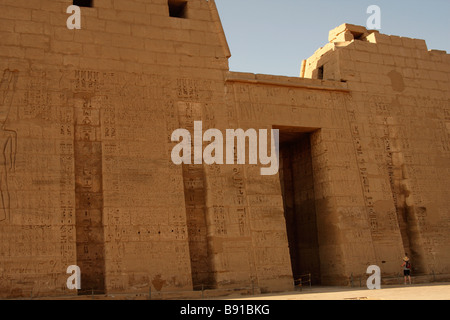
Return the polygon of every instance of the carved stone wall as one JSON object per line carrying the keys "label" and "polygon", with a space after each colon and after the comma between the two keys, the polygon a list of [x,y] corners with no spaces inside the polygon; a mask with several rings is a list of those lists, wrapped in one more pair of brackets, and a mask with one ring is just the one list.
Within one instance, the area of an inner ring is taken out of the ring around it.
{"label": "carved stone wall", "polygon": [[[305,79],[229,72],[228,65],[229,52],[214,1],[189,0],[186,18],[170,17],[166,0],[139,1],[129,0],[118,1],[94,0],[94,8],[82,8],[82,29],[70,30],[66,27],[68,0],[0,1],[0,247],[0,298],[97,293],[132,293],[153,291],[192,291],[201,287],[226,288],[258,287],[263,291],[289,290],[298,273],[312,273],[314,283],[347,285],[351,274],[363,274],[370,263],[379,265],[386,276],[396,274],[405,251],[410,254],[415,273],[449,273],[450,258],[447,248],[450,216],[448,208],[450,107],[449,78],[449,54],[427,50],[422,41],[366,32],[359,40],[338,42],[340,33],[355,30],[347,24],[332,31],[331,41],[305,63]],[[192,131],[194,121],[202,121],[203,129],[279,129],[283,139],[294,139],[290,146],[282,148],[280,174],[262,177],[259,165],[217,165],[195,164],[176,165],[171,161],[172,132],[180,127]],[[81,291],[67,290],[67,266],[81,266]],[[316,79],[322,66],[324,79]]]}

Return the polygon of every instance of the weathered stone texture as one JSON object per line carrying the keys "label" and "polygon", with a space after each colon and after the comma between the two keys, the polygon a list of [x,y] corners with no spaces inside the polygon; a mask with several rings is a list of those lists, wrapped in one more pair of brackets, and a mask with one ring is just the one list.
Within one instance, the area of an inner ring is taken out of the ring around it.
{"label": "weathered stone texture", "polygon": [[[329,42],[304,63],[302,78],[228,72],[230,54],[214,1],[189,0],[184,18],[169,17],[168,0],[95,0],[93,8],[82,8],[82,30],[66,29],[68,0],[11,1],[0,0],[0,106],[2,161],[0,165],[0,297],[77,294],[66,288],[68,265],[79,265],[82,270],[82,293],[99,293],[197,290],[201,288],[233,288],[257,286],[263,291],[291,290],[293,279],[310,272],[315,284],[347,284],[351,274],[364,274],[368,265],[379,264],[384,275],[396,275],[405,251],[411,255],[415,274],[450,274],[449,231],[450,216],[447,192],[450,182],[450,55],[440,51],[428,51],[424,41],[385,35],[347,24],[330,31]],[[172,132],[180,127],[193,131],[193,121],[203,121],[203,129],[280,129],[281,164],[278,176],[260,176],[260,165],[176,165],[171,162]]]}

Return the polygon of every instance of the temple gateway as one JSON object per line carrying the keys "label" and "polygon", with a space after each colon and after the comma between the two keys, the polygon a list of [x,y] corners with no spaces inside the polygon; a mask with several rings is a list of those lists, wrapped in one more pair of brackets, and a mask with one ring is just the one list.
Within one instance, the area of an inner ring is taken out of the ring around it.
{"label": "temple gateway", "polygon": [[[68,10],[73,0],[1,1],[0,6],[0,138],[2,155],[0,169],[0,298],[146,292],[194,292],[202,288],[219,289],[257,288],[261,292],[292,290],[294,282],[308,274],[313,285],[347,285],[365,275],[368,265],[379,265],[384,280],[398,275],[405,252],[411,258],[413,275],[443,279],[450,274],[450,196],[450,55],[443,51],[429,50],[424,40],[382,34],[364,27],[344,24],[324,35],[324,46],[304,61],[298,77],[229,72],[228,61],[231,55],[214,0],[104,0],[86,1],[81,8],[81,29],[67,28]],[[172,163],[171,152],[177,143],[170,138],[175,130],[183,128],[194,134],[194,123],[201,120],[204,132],[209,129],[279,130],[279,171],[274,175],[261,175],[261,163],[240,164]],[[68,266],[78,266],[81,271],[81,290],[69,290],[66,284]]]}

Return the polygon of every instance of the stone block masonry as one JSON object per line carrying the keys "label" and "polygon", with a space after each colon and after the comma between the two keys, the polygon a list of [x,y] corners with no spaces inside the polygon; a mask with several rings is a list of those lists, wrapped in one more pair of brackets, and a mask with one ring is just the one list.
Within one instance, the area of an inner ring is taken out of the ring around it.
{"label": "stone block masonry", "polygon": [[[330,32],[327,44],[303,63],[302,78],[229,72],[228,64],[230,53],[214,1],[187,0],[181,14],[168,9],[176,0],[95,0],[92,7],[81,7],[81,29],[67,30],[67,7],[73,4],[72,0],[0,1],[0,112],[2,153],[0,167],[0,298],[73,295],[89,293],[133,293],[191,291],[204,287],[221,289],[257,286],[262,292],[290,290],[296,277],[311,273],[313,284],[348,285],[351,274],[364,274],[368,265],[379,265],[383,276],[397,275],[405,251],[410,255],[414,274],[450,274],[449,236],[450,204],[446,193],[450,184],[450,56],[445,52],[427,49],[425,41],[385,35],[346,23]],[[191,131],[196,120],[202,122],[203,130],[250,129],[277,129],[280,133],[280,169],[277,175],[261,176],[259,164],[202,164],[176,165],[171,161],[172,133],[181,127]],[[71,265],[81,266],[81,291],[66,288],[66,268]]]}

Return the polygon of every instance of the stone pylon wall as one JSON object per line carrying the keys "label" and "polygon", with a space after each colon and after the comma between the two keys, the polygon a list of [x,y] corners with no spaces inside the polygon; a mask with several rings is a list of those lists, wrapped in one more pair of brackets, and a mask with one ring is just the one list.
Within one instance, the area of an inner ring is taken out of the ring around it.
{"label": "stone pylon wall", "polygon": [[[213,288],[259,287],[263,291],[292,289],[294,262],[301,272],[311,272],[321,284],[347,284],[351,273],[364,273],[369,264],[379,264],[385,274],[394,274],[405,251],[410,252],[419,272],[448,272],[448,252],[444,250],[448,232],[448,201],[444,193],[449,182],[448,117],[448,54],[427,51],[421,43],[345,27],[335,30],[330,43],[305,63],[304,79],[229,72],[228,61],[230,54],[214,1],[189,0],[182,17],[171,17],[167,0],[95,0],[93,8],[81,8],[81,30],[70,30],[66,27],[68,0],[40,1],[0,0],[0,114],[2,139],[0,234],[0,297],[40,295],[75,295],[66,286],[68,265],[80,265],[82,275],[81,292],[107,292],[191,291],[204,284]],[[293,174],[293,191],[279,175],[261,176],[260,165],[176,165],[171,161],[172,131],[182,127],[192,131],[194,121],[202,121],[203,129],[279,129],[283,139],[294,139],[293,150],[284,154]],[[294,203],[303,237],[292,237],[286,203]],[[292,261],[292,257],[311,257],[314,261]],[[290,254],[293,247],[302,254]]]}
{"label": "stone pylon wall", "polygon": [[[444,248],[449,231],[449,218],[448,201],[445,193],[449,180],[449,93],[450,56],[445,51],[428,50],[424,40],[390,36],[367,30],[362,27],[344,24],[330,32],[328,44],[307,60],[305,74],[313,78],[318,77],[317,70],[322,66],[324,79],[345,81],[352,93],[352,100],[347,109],[352,138],[358,159],[359,177],[363,186],[365,203],[371,222],[371,229],[377,260],[384,260],[388,253],[385,234],[380,236],[380,231],[386,228],[399,229],[404,250],[413,259],[413,270],[414,274],[449,273],[449,252]],[[395,230],[389,237],[397,236]]]}

